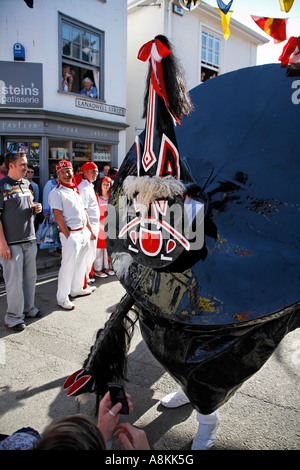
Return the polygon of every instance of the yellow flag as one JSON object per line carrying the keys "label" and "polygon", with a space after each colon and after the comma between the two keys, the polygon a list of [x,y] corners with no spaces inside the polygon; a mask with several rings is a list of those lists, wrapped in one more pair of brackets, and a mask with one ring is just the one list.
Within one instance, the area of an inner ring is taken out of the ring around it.
{"label": "yellow flag", "polygon": [[216,8],[215,9],[219,11],[221,15],[222,24],[223,32],[223,37],[224,37],[226,41],[230,35],[229,24],[231,19],[232,11],[230,11],[226,14],[223,13],[220,9]]}
{"label": "yellow flag", "polygon": [[279,0],[280,6],[282,11],[289,12],[292,6],[293,6],[294,0]]}

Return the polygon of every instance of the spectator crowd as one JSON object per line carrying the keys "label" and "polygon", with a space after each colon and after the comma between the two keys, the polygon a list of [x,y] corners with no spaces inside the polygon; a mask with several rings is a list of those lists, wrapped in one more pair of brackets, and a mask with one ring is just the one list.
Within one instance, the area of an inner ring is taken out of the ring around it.
{"label": "spectator crowd", "polygon": [[[115,273],[111,268],[105,244],[104,231],[104,220],[107,203],[113,182],[110,176],[110,165],[104,165],[103,172],[100,176],[98,166],[92,162],[87,162],[74,172],[71,162],[67,160],[60,160],[52,170],[51,177],[42,190],[34,179],[34,167],[28,164],[26,154],[21,152],[10,152],[0,157],[0,256],[6,290],[7,308],[4,320],[7,327],[15,331],[21,331],[26,328],[25,317],[36,317],[40,313],[34,302],[35,294],[37,241],[43,249],[47,246],[50,255],[61,257],[61,265],[59,270],[56,300],[61,309],[73,310],[75,306],[71,299],[80,296],[89,295],[97,288],[93,286],[95,275],[102,278]],[[117,170],[113,169],[114,178]]]}

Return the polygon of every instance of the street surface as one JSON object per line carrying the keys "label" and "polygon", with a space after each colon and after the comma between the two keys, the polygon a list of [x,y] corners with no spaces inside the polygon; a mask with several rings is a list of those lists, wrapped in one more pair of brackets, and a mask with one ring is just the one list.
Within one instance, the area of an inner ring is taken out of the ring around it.
{"label": "street surface", "polygon": [[[125,292],[115,276],[96,280],[97,290],[88,297],[77,298],[75,311],[65,311],[58,307],[55,300],[58,266],[52,266],[39,271],[36,295],[36,304],[42,314],[41,318],[29,320],[27,330],[14,334],[3,325],[6,303],[4,283],[0,285],[0,434],[10,434],[24,426],[31,426],[40,432],[54,419],[61,416],[80,412],[95,419],[94,410],[95,400],[93,394],[87,404],[80,404],[73,398],[68,398],[61,386],[70,374],[80,368],[94,342],[96,331],[103,326]],[[239,390],[220,410],[220,423],[215,444],[212,450],[300,450],[300,328],[286,336],[273,355],[260,371],[247,381]],[[177,385],[150,353],[141,338],[137,323],[128,358],[128,383],[125,388],[132,398],[134,410],[129,417],[120,418],[145,429],[152,450],[188,451],[197,429],[196,412],[189,404],[175,410],[165,409],[158,401],[166,394],[177,389]]]}

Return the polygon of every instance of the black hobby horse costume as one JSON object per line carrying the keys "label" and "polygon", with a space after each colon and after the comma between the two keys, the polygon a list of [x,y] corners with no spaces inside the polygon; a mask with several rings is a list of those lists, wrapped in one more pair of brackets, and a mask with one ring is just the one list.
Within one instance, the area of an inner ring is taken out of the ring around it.
{"label": "black hobby horse costume", "polygon": [[[97,339],[81,369],[70,376],[63,387],[73,396],[86,392],[96,392],[99,397],[107,391],[107,382],[126,380],[126,356],[136,317],[138,318],[144,340],[154,356],[181,386],[196,410],[203,414],[210,414],[224,404],[247,379],[262,367],[286,334],[299,326],[300,204],[299,192],[300,170],[298,151],[299,110],[292,100],[293,80],[278,64],[249,68],[223,75],[198,86],[190,93],[195,111],[185,89],[168,40],[161,35],[141,48],[138,58],[151,62],[145,104],[147,120],[145,131],[137,139],[120,168],[109,199],[114,215],[107,214],[106,244],[114,270],[127,292],[106,324],[97,334]],[[173,125],[182,118],[181,125]]]}

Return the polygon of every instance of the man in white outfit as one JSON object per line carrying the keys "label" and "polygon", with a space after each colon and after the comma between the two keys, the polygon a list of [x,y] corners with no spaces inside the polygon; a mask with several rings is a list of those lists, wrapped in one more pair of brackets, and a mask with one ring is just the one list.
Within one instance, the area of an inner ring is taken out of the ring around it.
{"label": "man in white outfit", "polygon": [[[209,450],[213,445],[215,441],[216,434],[219,423],[219,416],[218,409],[212,413],[208,415],[204,415],[198,412],[197,413],[197,420],[199,424],[197,432],[194,438],[192,443],[191,450]],[[183,391],[181,387],[177,392],[174,392],[167,395],[161,400],[161,404],[167,408],[176,408],[184,405],[190,403],[189,399]]]}
{"label": "man in white outfit", "polygon": [[73,180],[73,168],[69,161],[61,160],[56,166],[59,183],[49,194],[49,203],[60,231],[60,237],[62,248],[62,259],[58,277],[57,301],[58,305],[65,309],[70,310],[74,309],[75,305],[70,301],[69,296],[74,297],[92,294],[93,289],[89,287],[84,289],[86,266],[86,261],[88,252],[91,233],[87,226],[89,226],[88,218],[77,186]]}
{"label": "man in white outfit", "polygon": [[93,182],[96,181],[98,174],[98,168],[96,164],[92,162],[86,162],[81,168],[82,175],[77,175],[75,176],[80,194],[89,219],[92,235],[90,240],[89,251],[87,256],[86,277],[88,283],[92,282],[89,277],[96,256],[97,240],[99,229],[100,211],[95,192]]}

